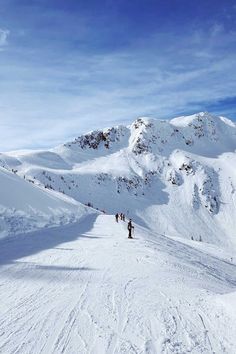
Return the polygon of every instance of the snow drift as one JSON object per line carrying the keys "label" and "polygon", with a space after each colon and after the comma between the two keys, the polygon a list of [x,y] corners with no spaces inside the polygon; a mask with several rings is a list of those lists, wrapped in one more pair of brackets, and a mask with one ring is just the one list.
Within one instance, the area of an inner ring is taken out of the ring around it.
{"label": "snow drift", "polygon": [[71,198],[59,193],[53,192],[35,185],[35,180],[24,180],[15,174],[0,167],[0,238],[7,235],[28,232],[42,227],[46,227],[60,225],[78,220],[90,212],[87,208]]}

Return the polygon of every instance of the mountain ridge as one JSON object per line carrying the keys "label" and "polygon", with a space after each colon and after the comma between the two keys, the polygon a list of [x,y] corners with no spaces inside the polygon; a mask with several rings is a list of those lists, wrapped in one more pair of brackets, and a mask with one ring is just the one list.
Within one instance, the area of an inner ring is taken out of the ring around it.
{"label": "mountain ridge", "polygon": [[130,217],[153,230],[179,237],[198,239],[229,248],[236,245],[234,234],[236,215],[235,203],[236,175],[232,167],[236,161],[236,125],[227,118],[214,116],[207,112],[201,112],[194,115],[166,120],[157,120],[146,117],[140,117],[127,127],[121,125],[94,131],[80,136],[71,141],[47,151],[5,153],[0,155],[0,165],[14,171],[22,177],[33,181],[40,186],[65,194],[85,204],[89,204],[108,213],[123,211]]}

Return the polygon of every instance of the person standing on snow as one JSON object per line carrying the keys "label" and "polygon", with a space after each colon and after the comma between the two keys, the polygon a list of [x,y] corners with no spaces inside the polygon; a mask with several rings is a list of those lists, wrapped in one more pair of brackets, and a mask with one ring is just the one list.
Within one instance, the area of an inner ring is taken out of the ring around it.
{"label": "person standing on snow", "polygon": [[116,219],[117,224],[118,223],[119,215],[120,214],[116,213],[115,217]]}
{"label": "person standing on snow", "polygon": [[134,229],[134,226],[132,224],[132,220],[130,219],[128,223],[128,227],[127,225],[128,231],[128,238],[133,238],[132,235],[132,229]]}

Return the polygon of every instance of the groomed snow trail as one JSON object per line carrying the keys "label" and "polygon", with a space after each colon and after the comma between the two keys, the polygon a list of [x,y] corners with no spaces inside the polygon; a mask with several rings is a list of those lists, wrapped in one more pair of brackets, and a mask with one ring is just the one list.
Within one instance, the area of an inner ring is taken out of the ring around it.
{"label": "groomed snow trail", "polygon": [[68,354],[157,353],[235,353],[236,316],[235,307],[236,266],[226,259],[221,259],[185,244],[151,232],[136,225],[134,240],[127,240],[126,222],[116,223],[113,216],[97,216],[90,215],[83,222],[52,229],[43,230],[13,239],[2,240],[0,244],[0,289],[1,293],[0,310],[0,353],[39,354],[64,353]]}

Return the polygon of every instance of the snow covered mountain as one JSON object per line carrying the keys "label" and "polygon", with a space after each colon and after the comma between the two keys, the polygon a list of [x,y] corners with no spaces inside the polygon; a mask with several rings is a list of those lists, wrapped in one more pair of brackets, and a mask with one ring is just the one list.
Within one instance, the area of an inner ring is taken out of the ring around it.
{"label": "snow covered mountain", "polygon": [[235,232],[236,228],[236,169],[236,125],[227,118],[215,116],[202,112],[191,116],[181,117],[170,120],[158,120],[147,118],[138,118],[130,127],[120,126],[91,132],[48,151],[19,151],[0,155],[0,164],[25,179],[66,195],[80,202],[91,205],[108,213],[124,212],[138,223],[162,234],[207,242],[229,248],[236,246]]}
{"label": "snow covered mountain", "polygon": [[[236,125],[224,117],[215,117],[207,113],[200,113],[192,116],[163,121],[140,117],[129,127],[119,126],[89,133],[48,151],[20,151],[0,154],[0,282],[1,288],[0,317],[0,352],[6,354],[14,353],[27,354],[70,354],[74,353],[87,354],[187,354],[235,354],[236,312],[235,232],[236,228]],[[116,222],[113,214],[119,210],[134,219],[134,240],[127,239],[127,223],[122,221]]]}

